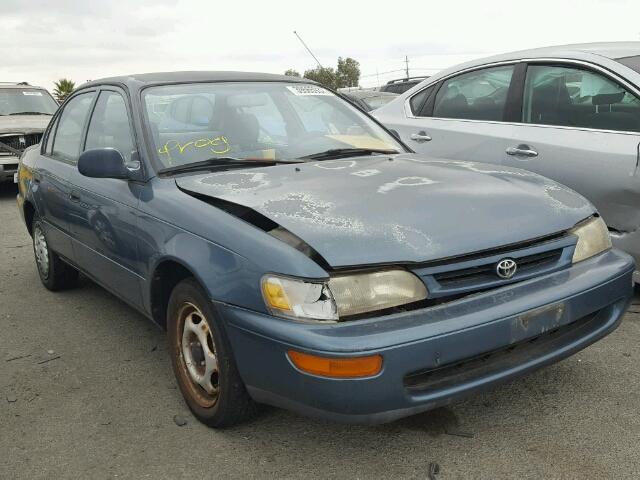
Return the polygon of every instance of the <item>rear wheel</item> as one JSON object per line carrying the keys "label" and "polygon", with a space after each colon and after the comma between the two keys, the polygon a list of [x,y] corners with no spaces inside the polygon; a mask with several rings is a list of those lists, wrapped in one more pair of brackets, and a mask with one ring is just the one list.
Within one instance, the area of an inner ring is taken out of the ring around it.
{"label": "rear wheel", "polygon": [[33,249],[39,276],[44,286],[51,291],[56,291],[71,288],[77,284],[78,276],[78,271],[74,268],[63,261],[50,247],[48,243],[44,227],[40,219],[35,218],[32,225],[32,231]]}
{"label": "rear wheel", "polygon": [[189,408],[200,421],[209,426],[219,428],[230,426],[241,422],[253,416],[257,411],[256,405],[249,396],[237,370],[230,345],[220,320],[216,318],[208,296],[193,278],[181,281],[174,289],[169,300],[167,321],[169,348],[173,369],[180,389]]}

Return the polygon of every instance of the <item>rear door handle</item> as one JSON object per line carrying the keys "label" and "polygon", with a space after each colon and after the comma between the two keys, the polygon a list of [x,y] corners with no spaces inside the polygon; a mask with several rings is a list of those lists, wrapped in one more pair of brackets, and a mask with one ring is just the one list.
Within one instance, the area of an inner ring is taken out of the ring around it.
{"label": "rear door handle", "polygon": [[539,153],[528,145],[524,144],[521,144],[516,147],[510,147],[505,150],[508,155],[514,156],[537,157]]}
{"label": "rear door handle", "polygon": [[79,202],[80,200],[80,194],[78,191],[74,190],[72,190],[69,195],[70,200],[75,202]]}
{"label": "rear door handle", "polygon": [[432,140],[432,138],[424,131],[419,131],[421,132],[410,134],[410,139],[418,143],[422,143],[427,142]]}

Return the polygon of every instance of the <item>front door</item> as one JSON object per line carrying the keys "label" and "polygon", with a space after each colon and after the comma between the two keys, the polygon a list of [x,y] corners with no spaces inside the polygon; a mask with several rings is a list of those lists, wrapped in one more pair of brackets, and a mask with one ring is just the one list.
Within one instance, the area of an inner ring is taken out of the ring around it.
{"label": "front door", "polygon": [[513,126],[513,134],[509,147],[503,154],[503,163],[539,173],[571,188],[585,196],[596,206],[614,235],[637,230],[640,226],[640,175],[638,167],[640,136],[640,99],[616,82],[600,73],[583,67],[564,64],[530,64],[527,69],[522,108],[522,123]]}
{"label": "front door", "polygon": [[509,144],[512,126],[503,122],[510,87],[515,65],[503,65],[478,69],[448,78],[436,85],[428,87],[412,97],[409,102],[411,113],[399,123],[394,122],[389,126],[399,132],[403,141],[418,153],[426,154],[432,157],[479,162],[500,163],[502,154]]}
{"label": "front door", "polygon": [[87,92],[72,97],[64,106],[62,112],[57,114],[47,133],[46,142],[36,166],[34,174],[34,197],[39,216],[44,220],[48,243],[55,252],[73,262],[75,258],[70,237],[72,224],[75,220],[77,212],[73,199],[69,179],[77,170],[75,165],[79,156],[81,139],[96,92]]}
{"label": "front door", "polygon": [[[76,169],[71,181],[72,196],[82,216],[71,226],[77,263],[84,270],[90,273],[95,279],[130,303],[141,307],[141,289],[142,277],[139,267],[137,248],[137,213],[139,186],[136,182],[119,179],[89,178],[82,175]],[[135,163],[135,144],[125,98],[121,91],[102,89],[100,93],[88,126],[84,150],[100,148],[115,148],[120,152],[128,165]]]}

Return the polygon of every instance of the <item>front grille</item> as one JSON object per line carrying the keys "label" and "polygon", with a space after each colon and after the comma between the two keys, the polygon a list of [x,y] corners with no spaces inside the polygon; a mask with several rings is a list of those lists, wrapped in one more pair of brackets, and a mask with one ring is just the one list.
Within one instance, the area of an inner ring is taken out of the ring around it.
{"label": "front grille", "polygon": [[[434,277],[443,287],[458,286],[468,284],[472,284],[479,281],[488,280],[494,280],[496,277],[495,263],[490,263],[471,268],[446,272],[434,275]],[[555,263],[559,260],[562,253],[562,249],[555,249],[555,250],[524,256],[517,259],[518,272],[522,273],[531,271],[547,265]]]}
{"label": "front grille", "polygon": [[585,336],[601,327],[608,317],[599,315],[595,312],[580,319],[520,342],[513,344],[453,363],[430,369],[413,372],[405,376],[403,380],[405,388],[412,392],[419,393],[443,389],[450,386],[463,384],[508,369],[557,350]]}
{"label": "front grille", "polygon": [[[43,133],[32,133],[30,134],[22,134],[0,135],[0,142],[1,142],[17,150],[23,150],[28,147],[38,144],[42,140]],[[12,153],[5,151],[0,145],[0,154],[12,154]]]}
{"label": "front grille", "polygon": [[6,164],[0,165],[0,169],[5,172],[12,172],[17,171],[18,167],[18,164],[14,163],[10,163],[12,164]]}
{"label": "front grille", "polygon": [[[570,235],[562,235],[536,242],[528,242],[512,246],[508,248],[503,247],[475,255],[470,255],[413,270],[425,283],[429,292],[429,299],[448,300],[476,292],[484,291],[493,288],[547,274],[570,266],[572,256],[576,241],[575,237]],[[497,273],[497,264],[504,259],[511,259],[515,261],[517,269],[514,275],[507,279],[499,277]]]}

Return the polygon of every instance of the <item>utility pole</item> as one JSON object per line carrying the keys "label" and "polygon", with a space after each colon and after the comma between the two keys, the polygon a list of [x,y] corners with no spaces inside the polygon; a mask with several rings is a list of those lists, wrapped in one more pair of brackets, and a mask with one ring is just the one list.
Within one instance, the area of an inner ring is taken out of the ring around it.
{"label": "utility pole", "polygon": [[409,63],[408,56],[405,56],[405,61],[406,67],[405,72],[406,70],[406,78],[409,79]]}
{"label": "utility pole", "polygon": [[319,61],[313,53],[302,39],[297,33],[298,32],[294,31],[293,32],[300,41],[305,48],[314,59],[317,63],[320,68],[322,69],[324,68],[320,63]]}

